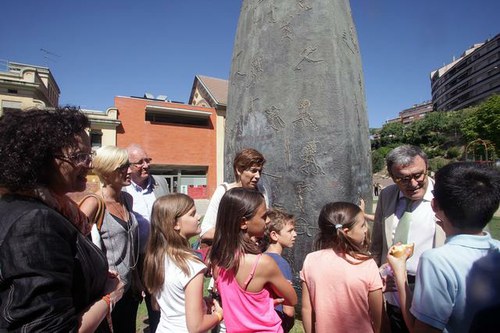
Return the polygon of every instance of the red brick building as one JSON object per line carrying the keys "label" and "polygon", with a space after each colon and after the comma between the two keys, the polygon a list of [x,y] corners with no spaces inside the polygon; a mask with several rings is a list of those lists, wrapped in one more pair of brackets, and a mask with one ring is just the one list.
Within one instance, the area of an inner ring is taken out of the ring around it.
{"label": "red brick building", "polygon": [[155,98],[146,93],[145,97],[115,97],[115,104],[121,124],[117,129],[117,146],[125,147],[132,143],[141,144],[152,159],[151,169],[153,174],[162,175],[167,179],[172,191],[187,193],[194,198],[210,198],[217,185],[217,151],[216,147],[217,131],[224,131],[217,128],[217,114],[215,108],[190,105],[172,102],[160,97]]}

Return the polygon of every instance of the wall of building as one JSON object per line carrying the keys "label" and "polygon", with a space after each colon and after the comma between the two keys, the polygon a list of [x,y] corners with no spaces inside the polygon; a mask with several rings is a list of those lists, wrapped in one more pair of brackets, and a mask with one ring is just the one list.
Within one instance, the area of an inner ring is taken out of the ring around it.
{"label": "wall of building", "polygon": [[[117,130],[117,146],[125,147],[133,143],[141,144],[152,159],[152,169],[159,170],[173,170],[206,169],[206,198],[210,198],[217,185],[216,178],[217,165],[216,160],[216,139],[217,125],[215,109],[190,105],[167,102],[141,98],[117,96],[115,100],[115,106],[118,110],[118,117],[122,124]],[[146,106],[157,106],[161,108],[168,108],[206,112],[210,113],[207,126],[199,126],[186,124],[156,123],[146,120]],[[186,177],[186,183],[192,181],[191,177]]]}
{"label": "wall of building", "polygon": [[495,93],[500,93],[500,34],[482,44],[477,44],[469,49],[458,59],[431,73],[431,82],[433,109],[440,111],[459,110],[478,103]]}
{"label": "wall of building", "polygon": [[98,147],[108,145],[115,146],[117,145],[116,136],[116,130],[120,123],[118,119],[118,110],[115,108],[108,108],[105,112],[93,110],[81,109],[88,117],[91,123],[90,133],[92,138],[92,134],[100,136],[100,144],[97,144],[94,139],[92,142],[93,149],[97,149]]}
{"label": "wall of building", "polygon": [[59,88],[49,69],[45,67],[11,62],[6,62],[2,64],[5,69],[0,70],[0,116],[4,108],[19,109],[24,109],[32,107],[57,107],[60,92]]}
{"label": "wall of building", "polygon": [[401,117],[401,122],[405,125],[411,124],[413,122],[424,118],[426,114],[433,111],[432,103],[433,102],[430,101],[419,104],[417,104],[410,108],[404,110],[399,113],[400,119]]}

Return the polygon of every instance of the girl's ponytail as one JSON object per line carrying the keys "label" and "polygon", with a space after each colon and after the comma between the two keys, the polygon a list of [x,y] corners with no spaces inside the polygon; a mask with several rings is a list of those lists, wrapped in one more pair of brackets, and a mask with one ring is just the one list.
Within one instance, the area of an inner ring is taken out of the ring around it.
{"label": "girl's ponytail", "polygon": [[344,229],[351,229],[355,224],[355,219],[358,214],[363,212],[358,205],[347,202],[327,203],[321,210],[318,220],[318,226],[320,231],[315,242],[314,250],[328,249],[331,248],[339,254],[348,254],[353,257],[360,260],[367,260],[371,257],[368,251],[368,234],[362,246],[357,244],[345,233]]}

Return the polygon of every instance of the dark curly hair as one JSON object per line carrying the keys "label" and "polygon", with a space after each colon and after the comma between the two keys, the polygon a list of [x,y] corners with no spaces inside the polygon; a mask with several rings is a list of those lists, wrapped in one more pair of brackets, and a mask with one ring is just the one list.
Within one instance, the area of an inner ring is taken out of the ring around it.
{"label": "dark curly hair", "polygon": [[47,184],[48,176],[53,170],[53,163],[54,155],[60,153],[63,148],[77,146],[75,135],[90,127],[90,123],[87,117],[76,107],[60,107],[52,110],[35,108],[22,111],[7,110],[0,118],[0,186],[13,191],[32,189],[38,186]]}

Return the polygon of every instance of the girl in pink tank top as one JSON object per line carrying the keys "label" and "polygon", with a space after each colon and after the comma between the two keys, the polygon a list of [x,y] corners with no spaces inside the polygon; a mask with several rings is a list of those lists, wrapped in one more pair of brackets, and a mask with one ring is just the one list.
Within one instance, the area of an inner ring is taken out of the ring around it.
{"label": "girl in pink tank top", "polygon": [[256,241],[264,236],[267,214],[264,198],[258,191],[241,188],[233,188],[226,192],[221,200],[217,217],[214,240],[210,254],[210,259],[217,288],[221,296],[227,332],[283,332],[281,325],[281,320],[274,309],[274,298],[283,298],[283,304],[294,306],[297,302],[297,296],[291,284],[283,276],[275,261],[270,256],[262,256]]}

